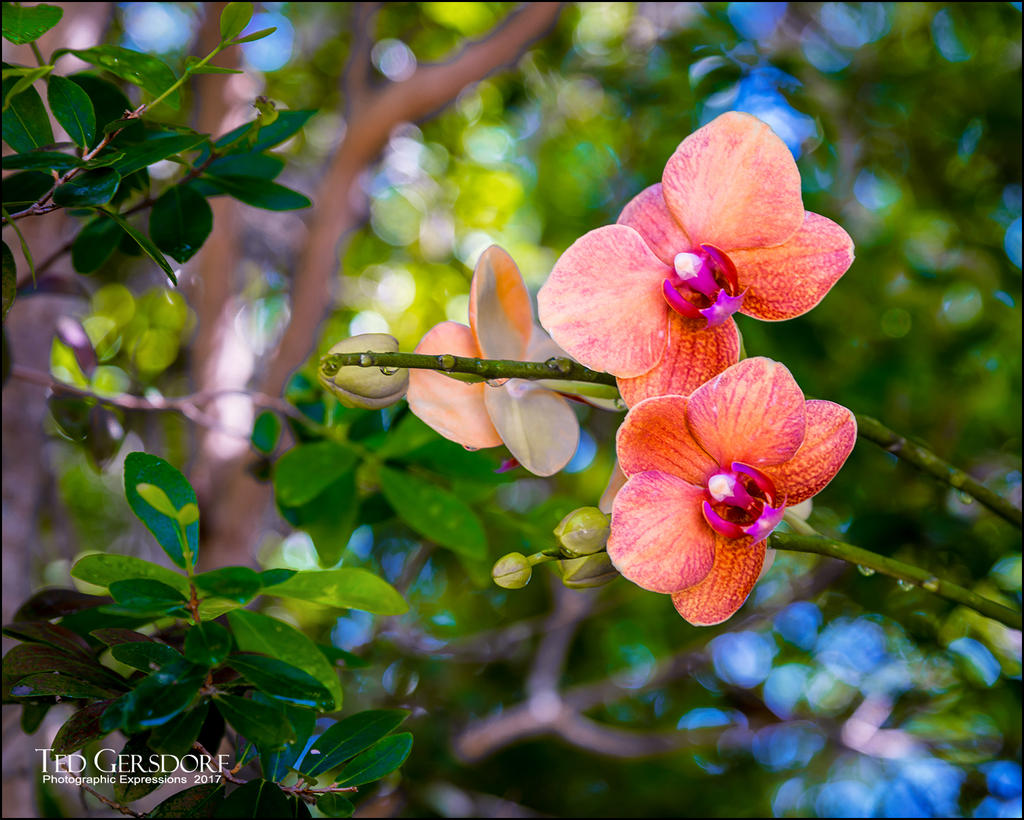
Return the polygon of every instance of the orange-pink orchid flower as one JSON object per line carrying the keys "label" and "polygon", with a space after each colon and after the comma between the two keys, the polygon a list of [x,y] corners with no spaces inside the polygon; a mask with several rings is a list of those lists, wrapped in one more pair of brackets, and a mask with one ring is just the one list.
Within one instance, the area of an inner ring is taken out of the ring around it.
{"label": "orange-pink orchid flower", "polygon": [[[501,384],[466,383],[432,370],[411,370],[407,398],[411,411],[443,436],[473,450],[505,444],[519,464],[537,475],[548,476],[558,471],[571,459],[579,443],[579,423],[567,400],[558,393],[527,380],[511,378]],[[534,323],[528,290],[515,263],[503,249],[493,245],[483,252],[476,266],[470,288],[469,326],[447,320],[431,328],[416,347],[415,353],[503,359],[543,361],[553,355],[564,355]]]}
{"label": "orange-pink orchid flower", "polygon": [[738,360],[740,342],[732,314],[738,312],[767,321],[795,318],[815,306],[853,262],[853,244],[847,233],[831,220],[803,209],[799,171],[789,149],[767,124],[747,114],[729,111],[682,141],[667,163],[660,183],[648,187],[627,204],[615,225],[601,227],[582,236],[560,258],[538,296],[540,322],[556,342],[583,365],[617,375],[621,394],[630,407],[646,397],[671,393],[687,394]]}
{"label": "orange-pink orchid flower", "polygon": [[815,495],[831,481],[850,453],[856,440],[856,421],[850,410],[828,401],[806,400],[786,366],[760,356],[738,362],[687,396],[675,395],[648,398],[633,406],[616,435],[619,464],[628,480],[615,496],[607,551],[614,565],[626,578],[646,589],[671,595],[677,611],[693,625],[712,625],[726,620],[743,604],[761,573],[765,561],[767,536],[781,521],[786,509]]}

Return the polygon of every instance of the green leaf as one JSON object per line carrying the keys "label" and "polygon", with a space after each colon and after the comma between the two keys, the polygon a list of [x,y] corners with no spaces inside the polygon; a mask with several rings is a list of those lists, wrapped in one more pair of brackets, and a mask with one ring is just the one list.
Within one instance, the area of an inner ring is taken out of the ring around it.
{"label": "green leaf", "polygon": [[17,621],[3,627],[3,634],[25,642],[40,643],[60,649],[70,654],[82,656],[91,660],[91,651],[88,643],[80,636],[65,627],[45,621]]}
{"label": "green leaf", "polygon": [[66,207],[84,207],[101,205],[110,201],[114,195],[121,180],[120,174],[112,168],[102,168],[82,173],[56,188],[53,197],[53,203]]}
{"label": "green leaf", "polygon": [[2,166],[4,170],[31,170],[54,171],[62,173],[81,164],[79,159],[71,155],[58,152],[38,151],[31,151],[26,153],[8,155],[2,158]]}
{"label": "green leaf", "polygon": [[333,697],[333,709],[340,709],[342,701],[342,692],[337,672],[320,651],[314,642],[297,629],[274,618],[245,610],[234,610],[227,615],[239,649],[244,652],[254,652],[269,655],[298,668],[308,673],[326,687]]}
{"label": "green leaf", "polygon": [[139,632],[133,630],[120,628],[99,628],[91,631],[89,634],[105,645],[112,647],[118,645],[126,643],[138,643],[155,642],[151,638]]}
{"label": "green leaf", "polygon": [[3,98],[2,110],[6,112],[13,98],[32,86],[35,81],[49,74],[53,70],[53,65],[46,65],[33,68],[27,67],[10,70],[6,68],[3,72],[3,80],[13,77],[17,80],[4,91]]}
{"label": "green leaf", "polygon": [[261,579],[261,583],[264,588],[282,583],[295,575],[297,571],[283,568],[274,568],[276,569],[265,570],[259,573]]}
{"label": "green leaf", "polygon": [[400,725],[410,714],[404,710],[368,710],[351,716],[330,726],[314,743],[304,758],[300,767],[301,771],[311,776],[316,776],[339,766],[347,760],[372,746]]}
{"label": "green leaf", "polygon": [[123,156],[112,165],[123,177],[157,162],[198,147],[208,139],[207,135],[190,133],[182,134],[170,131],[152,133],[143,141],[122,148]]}
{"label": "green leaf", "polygon": [[232,45],[242,44],[263,39],[276,31],[278,27],[270,27],[265,29],[259,30],[243,37],[235,40],[230,43]]}
{"label": "green leaf", "polygon": [[388,502],[402,520],[418,533],[435,542],[471,559],[484,559],[487,555],[486,537],[481,522],[473,511],[452,493],[423,480],[387,467],[381,467],[379,477],[382,491]]}
{"label": "green leaf", "polygon": [[385,615],[396,615],[406,613],[408,605],[397,590],[391,585],[368,570],[344,567],[339,569],[316,571],[300,571],[288,580],[264,591],[266,595],[291,598],[332,607],[354,609]]}
{"label": "green leaf", "polygon": [[197,575],[194,580],[196,585],[203,593],[214,596],[226,598],[242,603],[246,603],[254,597],[260,590],[262,586],[260,574],[248,567],[234,566],[211,571]]}
{"label": "green leaf", "polygon": [[187,560],[194,564],[198,557],[198,522],[191,524],[185,531],[190,558],[186,559],[176,518],[156,511],[139,494],[137,485],[141,483],[155,484],[165,492],[173,506],[178,509],[189,503],[197,504],[195,492],[187,480],[177,469],[161,458],[142,452],[133,452],[127,456],[124,466],[124,484],[127,501],[135,514],[147,527],[174,563],[183,568],[187,566]]}
{"label": "green leaf", "polygon": [[202,180],[217,190],[253,207],[274,211],[282,211],[299,209],[310,207],[312,203],[306,196],[273,182],[253,177],[237,176],[226,176],[220,177],[204,174]]}
{"label": "green leaf", "polygon": [[262,153],[247,153],[245,154],[234,154],[222,157],[211,162],[206,171],[213,176],[244,177],[254,177],[266,179],[273,179],[280,173],[284,166],[284,161],[279,157]]}
{"label": "green leaf", "polygon": [[[260,747],[258,752],[264,777],[279,783],[288,773],[304,750],[315,728],[316,714],[308,709],[284,705],[284,711],[295,734],[295,740],[280,750],[272,751]],[[261,702],[268,702],[269,698],[261,693],[256,693],[253,698]]]}
{"label": "green leaf", "polygon": [[92,103],[87,93],[76,83],[62,76],[51,76],[48,82],[47,99],[53,116],[77,145],[86,148],[93,142],[96,130],[96,117]]}
{"label": "green leaf", "polygon": [[2,242],[2,315],[5,319],[16,298],[17,280],[16,265],[13,254],[6,242]]}
{"label": "green leaf", "polygon": [[16,697],[41,697],[57,695],[63,698],[107,698],[117,693],[108,688],[99,686],[72,676],[53,673],[39,673],[22,678],[11,689],[11,696]]}
{"label": "green leaf", "polygon": [[118,661],[134,668],[148,673],[164,666],[182,660],[182,654],[172,647],[151,641],[145,642],[128,642],[119,644],[111,648],[111,654]]}
{"label": "green leaf", "polygon": [[320,796],[316,803],[317,810],[325,816],[333,818],[344,818],[351,817],[355,809],[354,805],[346,798],[338,794],[327,793]]}
{"label": "green leaf", "polygon": [[[54,138],[49,117],[38,92],[33,88],[28,88],[13,97],[0,122],[3,140],[17,153],[23,153],[54,143]],[[12,77],[2,82],[2,95],[6,100],[7,94],[19,79]]]}
{"label": "green leaf", "polygon": [[225,627],[213,622],[206,622],[191,627],[186,635],[184,646],[185,657],[194,663],[210,667],[214,666],[222,662],[230,653],[233,643],[231,634]]}
{"label": "green leaf", "polygon": [[3,658],[2,670],[5,690],[25,677],[38,673],[56,673],[78,679],[96,685],[108,692],[123,691],[126,687],[124,680],[112,670],[103,666],[93,659],[86,659],[77,655],[70,655],[53,647],[35,644],[17,644]]}
{"label": "green leaf", "polygon": [[131,225],[119,215],[102,209],[100,213],[115,222],[142,250],[148,256],[163,270],[173,284],[177,285],[176,277],[173,270],[151,239]]}
{"label": "green leaf", "polygon": [[185,613],[186,597],[174,588],[159,581],[147,579],[133,579],[112,582],[109,586],[109,590],[116,603],[102,607],[103,611],[111,614],[134,615],[153,617],[164,615],[181,615]]}
{"label": "green leaf", "polygon": [[132,690],[110,704],[101,719],[101,728],[108,731],[120,728],[127,734],[133,734],[167,723],[187,708],[197,694],[206,674],[205,668],[191,664],[186,659],[165,666],[146,677]]}
{"label": "green leaf", "polygon": [[214,703],[226,721],[249,741],[272,750],[282,748],[295,739],[295,733],[287,718],[283,708],[259,703],[253,700],[224,694],[214,696]]}
{"label": "green leaf", "polygon": [[274,486],[278,503],[287,507],[298,507],[310,502],[341,476],[355,466],[357,456],[354,450],[332,441],[322,441],[312,444],[300,445],[288,451],[276,463],[274,473]]}
{"label": "green leaf", "polygon": [[205,818],[214,817],[225,799],[225,783],[206,783],[191,787],[177,793],[166,799],[147,815],[152,818]]}
{"label": "green leaf", "polygon": [[71,569],[72,576],[86,582],[103,587],[108,587],[112,583],[123,580],[146,579],[156,580],[173,588],[184,595],[188,595],[189,589],[187,578],[167,568],[132,556],[98,553],[81,558]]}
{"label": "green leaf", "polygon": [[[89,97],[94,109],[97,127],[101,132],[110,122],[121,120],[127,111],[134,107],[118,86],[91,73],[85,72],[68,77],[83,89]],[[141,119],[136,119],[127,123],[127,127],[116,137],[117,146],[124,146],[132,142],[137,142],[145,137],[145,128]]]}
{"label": "green leaf", "polygon": [[21,45],[33,42],[56,25],[63,17],[63,8],[46,4],[38,4],[34,6],[26,6],[5,2],[2,7],[2,33],[4,38],[15,44]]}
{"label": "green leaf", "polygon": [[303,670],[275,658],[256,654],[234,654],[228,658],[227,665],[236,670],[246,680],[265,694],[273,698],[293,705],[314,708],[321,711],[330,709],[333,705],[333,698],[330,692],[316,679]]}
{"label": "green leaf", "polygon": [[281,507],[282,516],[294,526],[307,532],[312,538],[321,566],[332,566],[336,564],[349,540],[357,518],[359,503],[355,480],[355,471],[349,471],[335,481],[313,499],[300,507]]}
{"label": "green leaf", "polygon": [[[53,185],[53,179],[47,174],[35,171],[22,171],[3,178],[2,196],[5,209],[20,209],[32,204],[49,191]],[[17,223],[11,223],[12,227],[17,227]]]}
{"label": "green leaf", "polygon": [[72,242],[71,259],[74,270],[81,274],[89,274],[95,272],[108,260],[117,248],[123,233],[117,223],[102,216],[98,216],[83,226]]}
{"label": "green leaf", "polygon": [[177,520],[178,511],[170,501],[165,492],[159,487],[153,484],[143,483],[136,484],[136,490],[143,499],[145,501],[158,512]]}
{"label": "green leaf", "polygon": [[[162,771],[153,772],[151,777],[136,778],[128,777],[116,777],[113,786],[114,799],[119,803],[125,805],[145,796],[159,787],[163,782]],[[118,755],[118,760],[131,760],[133,756],[144,759],[148,759],[150,750],[147,741],[147,736],[143,734],[130,737]]]}
{"label": "green leaf", "polygon": [[209,710],[209,701],[203,701],[195,708],[187,711],[161,726],[155,728],[150,732],[149,747],[158,753],[182,756],[190,752],[201,731]]}
{"label": "green leaf", "polygon": [[213,213],[205,198],[187,185],[177,185],[170,188],[156,200],[150,212],[149,225],[150,235],[158,248],[180,263],[185,263],[197,252],[210,234],[213,226]]}
{"label": "green leaf", "polygon": [[[138,86],[156,98],[176,82],[175,74],[165,63],[153,56],[113,45],[102,45],[86,49],[60,49],[54,53],[53,60],[64,53],[71,53],[84,61],[102,68],[120,78]],[[180,93],[177,89],[162,100],[176,111],[180,104]]]}
{"label": "green leaf", "polygon": [[252,18],[254,11],[252,3],[246,2],[231,2],[226,5],[221,13],[219,22],[222,43],[230,40],[240,35]]}
{"label": "green leaf", "polygon": [[381,740],[365,752],[351,761],[340,774],[336,782],[339,786],[358,786],[375,781],[397,769],[404,763],[412,748],[413,738],[412,733],[401,733]]}
{"label": "green leaf", "polygon": [[[299,110],[295,111],[278,111],[278,118],[272,124],[259,128],[255,143],[248,150],[259,152],[278,145],[298,132],[316,112],[315,110]],[[216,140],[214,145],[218,148],[223,148],[233,143],[252,129],[257,123],[251,122],[234,129]]]}
{"label": "green leaf", "polygon": [[100,727],[100,717],[111,701],[100,701],[86,706],[73,714],[59,729],[52,743],[52,753],[57,754],[69,754],[82,748],[92,742],[108,733]]}
{"label": "green leaf", "polygon": [[259,779],[249,782],[235,790],[220,807],[216,816],[226,818],[283,818],[310,817],[305,804],[293,797],[285,795],[276,784]]}
{"label": "green leaf", "polygon": [[281,423],[277,415],[270,411],[263,411],[255,418],[251,440],[252,444],[256,449],[265,454],[270,454],[275,448],[281,432]]}

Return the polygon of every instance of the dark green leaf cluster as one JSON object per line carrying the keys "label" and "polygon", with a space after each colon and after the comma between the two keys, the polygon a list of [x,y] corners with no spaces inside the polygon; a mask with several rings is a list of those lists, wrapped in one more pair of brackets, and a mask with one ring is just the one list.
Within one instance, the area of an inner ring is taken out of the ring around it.
{"label": "dark green leaf cluster", "polygon": [[[411,750],[412,734],[391,734],[409,714],[401,710],[370,710],[325,723],[316,718],[340,712],[343,698],[337,662],[358,665],[359,659],[313,641],[304,632],[277,618],[244,608],[259,595],[313,601],[325,606],[390,614],[404,613],[407,605],[395,589],[374,574],[358,568],[300,572],[229,567],[196,574],[199,514],[193,489],[183,475],[166,461],[145,453],[130,453],[124,464],[125,493],[130,506],[181,572],[129,556],[99,553],[82,558],[71,570],[74,577],[108,594],[88,595],[67,590],[43,590],[24,604],[3,633],[19,642],[3,659],[3,701],[23,706],[23,729],[31,733],[54,704],[72,700],[78,708],[53,739],[53,754],[79,752],[117,730],[129,738],[122,754],[216,754],[227,727],[234,731],[237,760],[251,765],[225,779],[244,784],[227,794],[224,777],[180,792],[159,805],[155,816],[245,816],[273,810],[276,816],[309,816],[306,802],[315,802],[331,816],[349,816],[354,808],[344,795],[387,775],[402,765]],[[130,782],[115,787],[115,798],[123,805],[148,794],[161,783],[157,776],[152,783]]]}
{"label": "dark green leaf cluster", "polygon": [[[3,139],[14,152],[4,157],[3,169],[16,172],[4,178],[3,201],[5,226],[27,216],[40,216],[58,208],[69,208],[86,221],[71,245],[72,265],[79,274],[95,274],[119,251],[147,256],[176,284],[176,267],[192,258],[209,236],[214,224],[208,198],[226,195],[257,208],[278,211],[308,208],[309,198],[274,181],[284,162],[266,152],[299,131],[313,111],[277,111],[271,102],[256,101],[257,119],[219,138],[181,126],[148,122],[149,111],[163,104],[173,113],[181,108],[183,81],[195,73],[231,72],[207,62],[224,48],[264,38],[273,28],[240,36],[253,15],[252,3],[230,3],[224,8],[221,21],[222,41],[207,58],[189,58],[180,77],[160,58],[116,45],[57,50],[39,67],[3,64]],[[41,4],[30,8],[5,2],[3,36],[13,43],[32,43],[61,19],[62,9]],[[157,162],[174,162],[182,171],[161,190],[155,190],[147,168]],[[94,66],[95,71],[64,77],[53,72],[57,62],[66,53]],[[117,81],[136,86],[143,95],[143,105],[132,105]],[[35,272],[31,254],[19,230],[18,235],[33,276]],[[70,137],[70,143],[56,142],[54,123]],[[48,110],[34,84],[45,79]],[[140,222],[134,215],[149,209],[148,219]]]}

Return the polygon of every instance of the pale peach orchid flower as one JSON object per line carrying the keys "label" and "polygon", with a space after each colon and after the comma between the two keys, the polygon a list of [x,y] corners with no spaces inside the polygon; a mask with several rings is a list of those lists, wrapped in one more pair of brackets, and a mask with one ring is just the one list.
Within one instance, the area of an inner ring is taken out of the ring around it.
{"label": "pale peach orchid flower", "polygon": [[728,619],[744,603],[765,565],[767,537],[782,520],[786,510],[816,495],[832,480],[851,452],[856,439],[856,421],[850,410],[829,401],[807,400],[785,365],[757,356],[735,364],[687,396],[670,395],[645,399],[631,408],[617,434],[618,463],[628,480],[615,496],[607,551],[615,567],[628,579],[647,590],[669,594],[680,615],[693,625],[712,625]]}
{"label": "pale peach orchid flower", "polygon": [[792,319],[815,307],[853,262],[853,244],[847,233],[831,220],[803,209],[799,171],[789,149],[767,124],[747,114],[729,111],[685,138],[667,162],[661,182],[647,188],[626,205],[615,225],[603,226],[579,238],[559,259],[538,296],[539,320],[555,341],[581,364],[616,375],[624,401],[630,406],[650,396],[678,393],[685,395],[739,359],[740,339],[732,316],[736,311],[766,321]]}
{"label": "pale peach orchid flower", "polygon": [[[495,447],[504,443],[521,466],[537,475],[550,476],[566,465],[577,449],[580,434],[578,420],[567,400],[558,393],[527,380],[511,378],[500,384],[466,383],[432,370],[411,370],[407,398],[412,413],[442,435],[471,449]],[[469,326],[447,320],[431,328],[416,347],[415,353],[497,359],[544,361],[553,355],[565,355],[534,322],[529,293],[515,263],[505,250],[493,245],[483,252],[476,266],[470,288]]]}

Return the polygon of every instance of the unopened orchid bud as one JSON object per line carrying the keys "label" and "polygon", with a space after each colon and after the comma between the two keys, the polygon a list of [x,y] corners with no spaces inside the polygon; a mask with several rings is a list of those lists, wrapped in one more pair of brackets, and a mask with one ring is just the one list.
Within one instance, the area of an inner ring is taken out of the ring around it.
{"label": "unopened orchid bud", "polygon": [[512,552],[499,559],[492,568],[492,578],[497,586],[508,589],[519,589],[525,587],[532,575],[532,568],[530,562],[522,553]]}
{"label": "unopened orchid bud", "polygon": [[[408,369],[354,365],[338,367],[321,363],[318,373],[319,382],[335,395],[344,406],[368,409],[378,409],[392,405],[405,396],[408,387],[409,377]],[[387,334],[370,333],[354,336],[338,342],[329,350],[328,355],[346,353],[396,353],[399,348],[398,340]]]}
{"label": "unopened orchid bud", "polygon": [[618,572],[612,564],[607,552],[600,552],[582,557],[558,561],[557,566],[558,571],[564,585],[570,588],[587,588],[601,586],[608,583],[618,576]]}
{"label": "unopened orchid bud", "polygon": [[560,540],[562,554],[575,558],[592,554],[604,550],[610,531],[610,518],[595,507],[582,507],[568,514],[554,530],[554,535]]}

